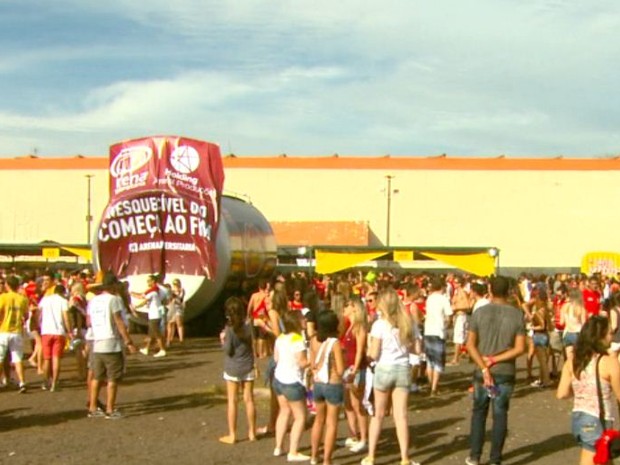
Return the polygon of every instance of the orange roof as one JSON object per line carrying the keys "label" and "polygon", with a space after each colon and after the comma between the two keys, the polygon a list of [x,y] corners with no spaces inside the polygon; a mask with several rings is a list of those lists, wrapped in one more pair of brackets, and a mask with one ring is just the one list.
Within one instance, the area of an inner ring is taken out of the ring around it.
{"label": "orange roof", "polygon": [[[250,157],[231,155],[224,155],[223,159],[224,167],[228,169],[241,168],[262,169],[355,169],[400,170],[406,169],[419,170],[486,170],[567,171],[601,171],[620,170],[620,157],[610,158],[510,158],[502,156],[493,158],[457,157],[442,155],[438,156],[418,157],[383,156],[379,157],[345,156],[325,156],[299,157],[283,155],[273,157]],[[108,157],[90,157],[79,155],[72,157],[53,158],[30,156],[11,158],[0,158],[0,170],[63,170],[86,169],[106,169],[109,164]]]}

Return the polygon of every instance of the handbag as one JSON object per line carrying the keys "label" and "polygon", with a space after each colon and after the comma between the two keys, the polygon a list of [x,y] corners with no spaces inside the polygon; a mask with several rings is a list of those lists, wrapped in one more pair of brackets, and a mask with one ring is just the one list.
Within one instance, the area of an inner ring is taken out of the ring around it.
{"label": "handbag", "polygon": [[601,437],[596,441],[595,446],[596,451],[593,460],[594,464],[601,465],[607,464],[611,459],[620,456],[620,431],[606,428],[604,404],[602,394],[601,384],[599,374],[599,364],[602,357],[599,356],[596,363],[596,381],[599,410],[599,420],[601,424],[602,432]]}

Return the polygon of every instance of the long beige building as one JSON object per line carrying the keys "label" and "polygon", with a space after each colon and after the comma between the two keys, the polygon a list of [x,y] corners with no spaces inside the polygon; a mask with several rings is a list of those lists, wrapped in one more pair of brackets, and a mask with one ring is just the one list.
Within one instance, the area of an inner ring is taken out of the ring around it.
{"label": "long beige building", "polygon": [[[435,157],[359,157],[337,156],[299,157],[249,157],[228,155],[224,157],[226,191],[246,196],[273,224],[297,222],[352,222],[367,224],[370,244],[388,244],[395,247],[469,247],[494,246],[501,250],[501,268],[576,268],[587,251],[620,251],[614,204],[620,193],[620,159],[534,159]],[[77,157],[64,158],[24,157],[0,160],[0,180],[4,199],[0,225],[0,243],[34,243],[48,240],[82,245],[88,241],[88,184],[91,191],[90,209],[94,218],[92,230],[108,201],[108,157]],[[306,243],[308,238],[300,237],[286,242]],[[390,205],[388,240],[388,201]]]}

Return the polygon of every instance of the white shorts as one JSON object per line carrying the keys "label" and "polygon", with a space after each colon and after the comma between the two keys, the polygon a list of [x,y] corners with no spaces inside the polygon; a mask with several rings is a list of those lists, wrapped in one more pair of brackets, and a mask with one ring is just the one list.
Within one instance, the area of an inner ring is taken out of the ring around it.
{"label": "white shorts", "polygon": [[456,344],[465,344],[466,340],[467,330],[466,325],[467,327],[467,314],[459,312],[455,317],[454,321],[453,338],[453,342]]}
{"label": "white shorts", "polygon": [[11,361],[14,363],[21,362],[23,358],[23,339],[20,334],[10,333],[0,333],[0,360],[3,360],[7,353],[7,351],[10,351],[11,357]]}
{"label": "white shorts", "polygon": [[223,376],[224,380],[234,382],[247,382],[254,381],[255,379],[255,370],[252,370],[245,375],[246,376],[241,377],[237,377],[229,375],[228,375],[225,371]]}

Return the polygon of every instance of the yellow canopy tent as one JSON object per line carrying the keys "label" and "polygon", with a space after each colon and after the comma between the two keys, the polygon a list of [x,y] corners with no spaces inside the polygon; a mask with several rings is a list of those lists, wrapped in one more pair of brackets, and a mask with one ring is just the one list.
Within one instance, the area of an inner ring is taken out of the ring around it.
{"label": "yellow canopy tent", "polygon": [[450,248],[446,247],[426,248],[421,247],[407,248],[374,248],[356,247],[352,248],[331,246],[329,247],[321,247],[314,250],[314,255],[316,262],[315,269],[317,273],[326,274],[333,273],[357,266],[363,263],[386,256],[386,260],[402,263],[409,261],[428,260],[435,260],[478,276],[488,276],[496,273],[496,268],[499,250],[495,248]]}
{"label": "yellow canopy tent", "polygon": [[488,252],[484,252],[468,254],[459,254],[437,253],[426,252],[422,251],[421,254],[433,259],[450,265],[478,276],[488,276],[495,274],[496,268],[495,257],[491,256]]}

